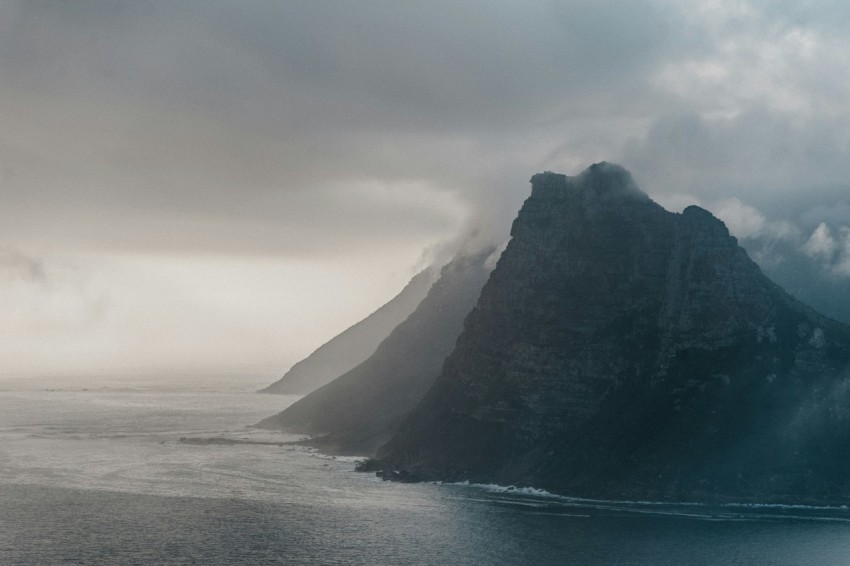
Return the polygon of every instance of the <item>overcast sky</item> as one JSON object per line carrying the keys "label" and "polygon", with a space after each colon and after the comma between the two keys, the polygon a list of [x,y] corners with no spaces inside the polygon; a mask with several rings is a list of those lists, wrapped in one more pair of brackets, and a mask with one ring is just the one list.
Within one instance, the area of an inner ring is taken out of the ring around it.
{"label": "overcast sky", "polygon": [[233,369],[274,375],[381,304],[451,241],[477,228],[480,241],[504,239],[534,172],[550,170],[574,174],[597,160],[619,161],[652,197],[675,211],[695,202],[720,215],[763,266],[836,317],[850,318],[850,276],[850,6],[842,1],[657,0],[518,2],[125,1],[1,0],[0,19],[0,374]]}

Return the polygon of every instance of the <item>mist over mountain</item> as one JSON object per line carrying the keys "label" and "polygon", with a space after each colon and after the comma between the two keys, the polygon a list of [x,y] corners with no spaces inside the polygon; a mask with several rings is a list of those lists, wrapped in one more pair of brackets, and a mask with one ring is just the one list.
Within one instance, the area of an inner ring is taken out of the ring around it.
{"label": "mist over mountain", "polygon": [[282,428],[288,431],[313,435],[313,443],[333,452],[349,454],[373,454],[395,431],[402,420],[418,403],[439,374],[446,356],[451,352],[463,327],[463,320],[471,310],[492,268],[493,248],[468,255],[462,252],[442,269],[440,275],[416,309],[383,340],[372,355],[364,362],[296,402],[281,413],[263,421],[259,426],[269,428]]}
{"label": "mist over mountain", "polygon": [[821,312],[846,324],[850,324],[850,303],[847,298],[850,291],[850,275],[835,271],[832,266],[825,266],[822,258],[805,252],[806,238],[799,241],[777,240],[763,237],[741,241],[741,245],[753,255],[765,274],[782,287],[791,295]]}
{"label": "mist over mountain", "polygon": [[414,276],[401,292],[377,310],[359,322],[350,327],[321,346],[307,357],[294,365],[280,379],[258,392],[280,394],[306,394],[324,385],[365,361],[396,326],[406,319],[416,308],[425,296],[436,278],[437,272],[436,268],[427,268]]}
{"label": "mist over mountain", "polygon": [[647,198],[622,167],[600,162],[574,178],[548,172],[532,177],[532,192],[513,224],[511,240],[483,290],[436,382],[370,465],[417,479],[461,480],[535,486],[577,496],[628,499],[845,502],[850,482],[845,456],[850,448],[850,327],[815,312],[769,280],[717,218],[695,205],[673,214]]}

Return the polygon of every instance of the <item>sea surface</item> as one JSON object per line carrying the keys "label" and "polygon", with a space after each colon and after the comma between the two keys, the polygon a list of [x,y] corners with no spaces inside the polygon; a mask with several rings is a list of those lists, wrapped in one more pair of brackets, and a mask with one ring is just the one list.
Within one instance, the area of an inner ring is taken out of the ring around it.
{"label": "sea surface", "polygon": [[0,378],[0,564],[314,564],[325,565],[388,564],[480,565],[613,564],[687,565],[713,564],[850,564],[850,510],[838,508],[672,505],[574,500],[526,489],[486,486],[388,483],[354,470],[355,458],[332,458],[287,442],[298,437],[248,428],[252,424],[282,409],[297,398],[254,394],[273,378],[174,375],[165,377],[33,378]]}

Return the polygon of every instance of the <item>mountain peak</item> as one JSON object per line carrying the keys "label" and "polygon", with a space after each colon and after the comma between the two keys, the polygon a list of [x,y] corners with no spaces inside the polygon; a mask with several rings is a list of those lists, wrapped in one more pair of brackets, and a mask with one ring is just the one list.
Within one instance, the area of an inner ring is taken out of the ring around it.
{"label": "mountain peak", "polygon": [[531,179],[532,187],[532,196],[539,199],[563,200],[568,199],[580,199],[585,204],[589,204],[599,201],[613,201],[625,199],[634,199],[644,201],[649,201],[648,196],[638,188],[629,172],[619,165],[604,161],[594,164],[575,176],[569,176],[548,171],[534,175]]}
{"label": "mountain peak", "polygon": [[599,194],[612,193],[634,193],[646,196],[640,190],[634,182],[630,173],[622,166],[604,161],[592,165],[582,172],[578,177],[586,187],[594,191]]}
{"label": "mountain peak", "polygon": [[484,288],[435,384],[394,436],[378,453],[376,465],[421,479],[529,485],[571,495],[612,499],[719,500],[830,503],[850,501],[850,473],[844,459],[850,448],[850,328],[821,316],[799,303],[765,277],[718,219],[700,207],[688,207],[681,215],[667,211],[646,197],[623,167],[602,162],[573,177],[548,172],[532,176],[533,189],[514,222],[511,240]]}

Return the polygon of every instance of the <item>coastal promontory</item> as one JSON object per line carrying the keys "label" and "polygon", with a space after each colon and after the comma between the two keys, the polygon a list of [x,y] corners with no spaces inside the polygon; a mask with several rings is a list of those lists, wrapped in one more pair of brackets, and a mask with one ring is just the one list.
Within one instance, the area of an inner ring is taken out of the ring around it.
{"label": "coastal promontory", "polygon": [[729,233],[725,225],[706,210],[692,205],[680,213],[668,212],[642,192],[625,169],[603,161],[572,177],[548,172],[532,177],[532,192],[512,225],[512,238],[484,288],[437,380],[369,465],[413,479],[478,482],[534,486],[569,495],[595,498],[688,501],[845,502],[850,492],[850,328],[809,309],[768,279]]}

